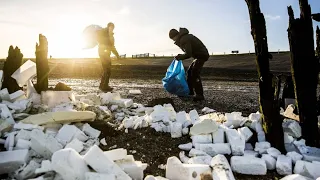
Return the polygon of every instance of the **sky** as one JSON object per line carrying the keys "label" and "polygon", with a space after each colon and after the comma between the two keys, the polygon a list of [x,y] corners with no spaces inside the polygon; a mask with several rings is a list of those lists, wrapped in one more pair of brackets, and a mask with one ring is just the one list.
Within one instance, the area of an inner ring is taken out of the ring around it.
{"label": "sky", "polygon": [[[158,55],[170,55],[182,52],[168,37],[169,30],[173,28],[186,27],[193,34],[203,41],[210,53],[217,54],[229,53],[233,50],[238,50],[242,53],[253,52],[254,46],[250,30],[250,25],[248,9],[244,0],[122,0],[0,0],[0,58],[7,58],[9,45],[18,46],[26,58],[35,58],[35,46],[40,32],[48,38],[49,46],[49,55],[55,58],[69,58],[78,57],[93,58],[98,57],[97,49],[82,50],[83,44],[82,32],[86,26],[93,24],[105,26],[112,21],[115,25],[115,44],[120,54],[129,54],[152,53]],[[266,18],[268,42],[270,51],[289,50],[287,34],[288,23],[287,6],[292,5],[297,18],[300,14],[298,0],[260,0],[260,7]],[[309,0],[313,13],[320,13],[320,0]],[[314,28],[320,24],[314,21]]]}

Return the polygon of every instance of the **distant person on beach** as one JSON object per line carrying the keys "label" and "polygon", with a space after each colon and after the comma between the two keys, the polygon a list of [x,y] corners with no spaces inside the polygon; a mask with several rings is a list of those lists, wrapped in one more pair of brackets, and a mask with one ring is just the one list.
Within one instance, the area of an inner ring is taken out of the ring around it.
{"label": "distant person on beach", "polygon": [[98,41],[99,45],[98,49],[99,55],[103,70],[103,74],[102,75],[100,84],[99,89],[104,92],[110,92],[114,89],[113,88],[109,86],[109,81],[111,74],[111,52],[118,58],[116,59],[120,59],[119,55],[115,47],[115,43],[113,29],[114,31],[115,26],[112,22],[108,23],[107,27],[103,29],[98,32]]}
{"label": "distant person on beach", "polygon": [[204,64],[209,58],[209,53],[205,45],[195,36],[189,33],[188,29],[184,28],[180,28],[180,30],[179,31],[175,29],[171,29],[169,33],[169,37],[174,41],[176,45],[182,49],[185,53],[183,54],[179,54],[174,58],[177,60],[184,60],[192,57],[194,59],[192,63],[189,67],[187,71],[187,80],[190,91],[190,96],[194,96],[193,99],[195,101],[200,101],[204,100],[203,89],[201,78],[200,76],[201,70]]}

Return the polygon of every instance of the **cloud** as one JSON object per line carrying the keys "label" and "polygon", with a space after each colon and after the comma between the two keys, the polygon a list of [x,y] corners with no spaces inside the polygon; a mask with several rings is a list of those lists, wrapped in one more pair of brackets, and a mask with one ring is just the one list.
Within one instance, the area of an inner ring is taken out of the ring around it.
{"label": "cloud", "polygon": [[119,12],[118,14],[125,15],[130,14],[130,10],[129,7],[123,7]]}
{"label": "cloud", "polygon": [[265,18],[268,20],[279,20],[281,17],[278,15],[274,16],[270,15],[265,15]]}

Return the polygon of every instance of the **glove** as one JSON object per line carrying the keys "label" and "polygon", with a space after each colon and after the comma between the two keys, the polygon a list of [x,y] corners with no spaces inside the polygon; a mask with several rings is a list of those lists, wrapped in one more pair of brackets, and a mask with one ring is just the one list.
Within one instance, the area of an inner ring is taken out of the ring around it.
{"label": "glove", "polygon": [[176,60],[180,61],[181,59],[182,54],[179,54],[173,58],[177,59]]}

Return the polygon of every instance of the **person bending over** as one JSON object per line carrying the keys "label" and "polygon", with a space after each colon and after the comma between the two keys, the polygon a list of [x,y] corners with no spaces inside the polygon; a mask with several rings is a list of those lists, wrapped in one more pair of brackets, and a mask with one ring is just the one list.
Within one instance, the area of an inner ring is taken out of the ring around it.
{"label": "person bending over", "polygon": [[200,101],[204,100],[203,89],[201,78],[200,76],[201,70],[204,64],[209,58],[209,53],[205,45],[195,36],[189,33],[188,29],[184,28],[180,28],[179,31],[175,29],[171,29],[169,32],[169,37],[174,41],[177,46],[181,48],[184,53],[185,54],[179,54],[174,58],[177,60],[185,60],[192,57],[194,59],[192,63],[189,67],[187,71],[187,80],[190,92],[189,96],[194,96],[193,99],[195,101]]}

